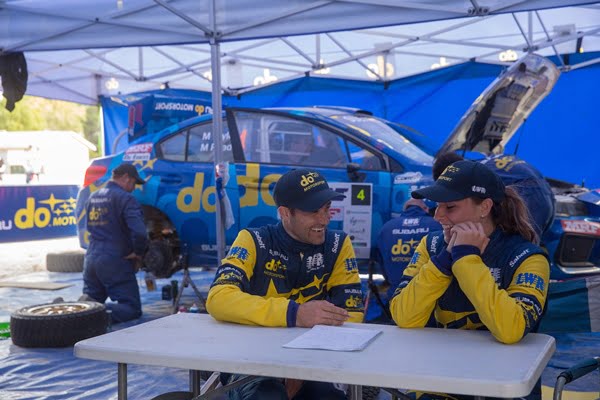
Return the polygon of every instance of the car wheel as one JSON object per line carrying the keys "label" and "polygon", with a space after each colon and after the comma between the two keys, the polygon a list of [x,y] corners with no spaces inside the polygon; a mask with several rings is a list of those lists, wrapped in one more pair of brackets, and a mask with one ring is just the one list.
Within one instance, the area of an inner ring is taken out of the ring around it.
{"label": "car wheel", "polygon": [[46,269],[51,272],[82,272],[83,268],[85,252],[82,250],[76,250],[74,251],[69,251],[53,253],[48,253],[46,256]]}
{"label": "car wheel", "polygon": [[71,346],[81,340],[100,335],[106,332],[108,324],[108,316],[104,305],[94,302],[78,301],[35,305],[22,308],[11,315],[10,321],[11,339],[15,345],[23,347],[64,347]]}

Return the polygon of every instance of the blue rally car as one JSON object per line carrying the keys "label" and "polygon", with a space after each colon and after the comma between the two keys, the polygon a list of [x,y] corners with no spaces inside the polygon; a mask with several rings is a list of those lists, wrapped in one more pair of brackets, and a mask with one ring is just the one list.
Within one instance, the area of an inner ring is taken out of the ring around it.
{"label": "blue rally car", "polygon": [[[413,143],[409,138],[413,133],[359,110],[336,107],[315,107],[288,109],[256,109],[228,108],[224,114],[223,131],[223,157],[227,164],[228,179],[224,186],[231,207],[227,217],[226,242],[230,245],[241,228],[258,226],[278,221],[272,194],[274,184],[283,173],[299,166],[309,166],[325,176],[336,189],[347,194],[347,200],[332,203],[332,223],[334,227],[346,229],[353,237],[358,257],[368,258],[371,243],[384,223],[402,210],[402,206],[415,188],[431,183],[432,156]],[[152,245],[145,259],[147,268],[160,277],[168,277],[177,267],[174,262],[184,244],[188,251],[190,266],[216,265],[216,198],[212,117],[208,115],[189,119],[156,133],[142,136],[134,140],[124,153],[94,160],[86,172],[84,186],[78,197],[78,226],[81,245],[87,247],[87,238],[84,205],[90,194],[110,180],[111,170],[125,160],[135,164],[146,182],[135,190],[134,195],[142,203]]]}
{"label": "blue rally car", "polygon": [[[312,107],[308,108],[274,108],[262,109],[228,108],[223,115],[223,144],[225,204],[226,242],[230,245],[241,228],[254,227],[276,222],[277,216],[272,195],[273,185],[283,173],[299,166],[311,167],[322,173],[335,189],[346,194],[346,199],[332,202],[332,227],[344,230],[351,235],[358,259],[366,259],[382,225],[401,211],[412,190],[432,183],[431,169],[434,151],[422,142],[423,137],[409,129],[373,116],[365,111],[341,107]],[[216,266],[216,198],[212,115],[204,115],[179,122],[157,132],[132,137],[128,149],[116,155],[94,160],[86,172],[84,186],[79,195],[77,208],[79,235],[82,248],[88,244],[84,206],[90,194],[107,183],[113,169],[124,160],[135,164],[146,182],[133,193],[143,206],[151,244],[144,261],[147,269],[159,277],[168,277],[181,266],[176,261],[185,247],[191,266]],[[517,62],[487,88],[467,112],[440,151],[477,152],[477,157],[501,155],[506,143],[535,107],[550,90],[558,78],[558,69],[549,61],[534,54]],[[600,272],[600,203],[598,194],[575,186],[555,183],[557,217],[542,237],[542,244],[548,249],[552,263],[551,279],[559,279]]]}

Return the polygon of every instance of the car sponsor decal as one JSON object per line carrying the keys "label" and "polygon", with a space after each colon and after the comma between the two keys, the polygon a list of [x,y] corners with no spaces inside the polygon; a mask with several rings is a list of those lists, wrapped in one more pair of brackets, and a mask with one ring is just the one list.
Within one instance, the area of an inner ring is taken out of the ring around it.
{"label": "car sponsor decal", "polygon": [[417,182],[421,180],[423,176],[421,172],[408,172],[394,176],[394,184],[402,184],[413,183]]}
{"label": "car sponsor decal", "polygon": [[137,161],[142,160],[146,161],[150,160],[150,156],[153,148],[153,143],[143,143],[137,144],[132,146],[127,149],[123,157],[123,161]]}
{"label": "car sponsor decal", "polygon": [[578,220],[561,220],[561,224],[565,232],[582,234],[589,235],[600,236],[600,223],[588,221]]}

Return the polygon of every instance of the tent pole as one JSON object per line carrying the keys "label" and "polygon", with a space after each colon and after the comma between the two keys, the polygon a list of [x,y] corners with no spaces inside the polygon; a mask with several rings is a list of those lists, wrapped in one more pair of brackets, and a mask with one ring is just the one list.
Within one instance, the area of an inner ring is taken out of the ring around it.
{"label": "tent pole", "polygon": [[[216,187],[216,178],[217,166],[223,161],[222,150],[222,110],[220,54],[220,47],[218,39],[218,35],[216,17],[216,0],[210,2],[210,18],[212,33],[210,40],[212,81],[213,134],[214,148],[214,163],[215,185]],[[215,193],[216,213],[216,234],[217,256],[217,266],[219,265],[225,254],[224,216],[222,214],[222,205],[217,192]]]}

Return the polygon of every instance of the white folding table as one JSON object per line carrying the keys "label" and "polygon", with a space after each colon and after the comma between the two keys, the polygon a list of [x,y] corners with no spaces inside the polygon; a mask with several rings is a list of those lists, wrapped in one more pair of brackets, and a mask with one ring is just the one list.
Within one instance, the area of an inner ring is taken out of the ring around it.
{"label": "white folding table", "polygon": [[222,323],[205,314],[181,313],[78,342],[74,350],[77,357],[118,363],[118,384],[119,400],[125,400],[127,396],[127,363],[189,369],[191,392],[199,393],[199,371],[213,371],[339,383],[354,385],[353,395],[360,394],[358,385],[484,396],[512,398],[529,394],[556,348],[554,338],[543,334],[530,334],[517,344],[507,345],[497,342],[489,332],[426,328],[422,329],[403,329],[393,326],[369,324],[346,324],[355,328],[383,330],[381,334],[361,352],[341,352],[282,348],[284,344],[305,332],[306,328],[270,328]]}

